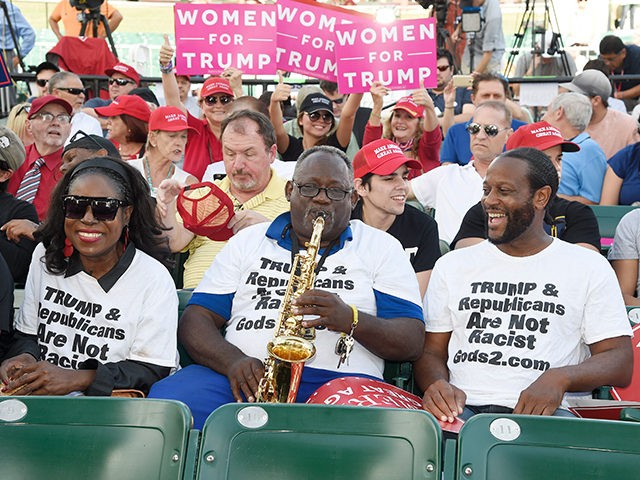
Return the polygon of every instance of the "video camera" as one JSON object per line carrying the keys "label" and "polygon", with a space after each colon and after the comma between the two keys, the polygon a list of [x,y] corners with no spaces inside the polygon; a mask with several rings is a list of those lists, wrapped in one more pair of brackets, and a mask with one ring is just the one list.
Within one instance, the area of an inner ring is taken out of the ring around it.
{"label": "video camera", "polygon": [[71,6],[78,10],[82,12],[83,11],[88,10],[92,12],[99,11],[101,6],[104,2],[104,0],[70,0]]}

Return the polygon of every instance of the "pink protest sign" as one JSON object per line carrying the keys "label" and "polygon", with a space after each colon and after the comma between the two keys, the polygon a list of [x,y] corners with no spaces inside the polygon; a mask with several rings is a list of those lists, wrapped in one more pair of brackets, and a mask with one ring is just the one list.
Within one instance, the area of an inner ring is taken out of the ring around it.
{"label": "pink protest sign", "polygon": [[351,24],[354,20],[371,18],[369,16],[337,7],[324,5],[309,1],[278,0],[277,9],[277,48],[276,61],[279,69],[331,81],[336,81],[335,41],[334,32],[337,26],[343,24]]}
{"label": "pink protest sign", "polygon": [[429,88],[437,86],[436,63],[436,27],[434,18],[426,19],[404,20],[385,25],[370,21],[359,21],[351,25],[338,25],[335,32],[336,46],[336,59],[338,66],[338,84],[340,93],[355,93],[368,92],[373,81],[379,81],[391,89],[395,90],[419,88],[425,86]]}
{"label": "pink protest sign", "polygon": [[176,68],[179,73],[188,74],[218,74],[227,68],[234,67],[247,74],[276,74],[275,50],[276,46],[276,5],[190,4],[175,4]]}

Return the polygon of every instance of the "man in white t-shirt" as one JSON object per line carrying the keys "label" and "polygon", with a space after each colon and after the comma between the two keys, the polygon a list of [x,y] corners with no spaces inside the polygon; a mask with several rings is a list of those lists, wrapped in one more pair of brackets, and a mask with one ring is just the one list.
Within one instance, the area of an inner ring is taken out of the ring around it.
{"label": "man in white t-shirt", "polygon": [[440,259],[433,270],[427,295],[426,337],[423,356],[415,365],[416,381],[424,392],[423,407],[437,418],[451,422],[457,417],[466,419],[477,413],[509,413],[571,416],[566,399],[568,392],[588,392],[601,385],[625,386],[630,382],[633,365],[631,333],[622,297],[613,270],[599,253],[550,237],[544,230],[543,223],[549,201],[557,193],[558,179],[556,169],[545,154],[533,148],[521,148],[509,151],[497,158],[488,169],[483,185],[482,205],[488,217],[488,240],[471,247],[451,252]]}
{"label": "man in white t-shirt", "polygon": [[475,111],[473,121],[467,126],[470,136],[470,148],[473,155],[470,162],[463,166],[455,164],[441,166],[411,180],[408,199],[416,199],[426,208],[434,208],[440,238],[449,244],[455,236],[467,211],[480,200],[482,192],[482,182],[489,165],[503,150],[507,140],[513,131],[511,127],[511,112],[503,102],[489,101],[478,106]]}
{"label": "man in white t-shirt", "polygon": [[[208,415],[220,405],[236,401],[256,401],[259,383],[263,376],[267,343],[273,339],[292,268],[292,258],[311,239],[314,219],[322,214],[325,220],[317,256],[316,278],[312,289],[294,295],[293,315],[304,315],[301,323],[304,328],[315,327],[315,356],[305,362],[297,397],[297,402],[304,402],[318,387],[335,378],[354,375],[382,379],[385,360],[413,361],[421,354],[424,337],[421,300],[416,277],[401,244],[391,236],[358,220],[349,221],[357,196],[353,186],[354,171],[347,156],[336,148],[321,145],[305,151],[297,161],[292,181],[287,182],[285,192],[291,206],[290,213],[283,213],[270,223],[262,223],[245,228],[230,239],[214,261],[195,291],[180,321],[179,338],[197,365],[188,366],[152,388],[151,397],[178,399],[188,404],[193,414],[195,428],[201,428]],[[349,338],[355,343],[347,362],[340,364],[336,349],[338,339]]]}

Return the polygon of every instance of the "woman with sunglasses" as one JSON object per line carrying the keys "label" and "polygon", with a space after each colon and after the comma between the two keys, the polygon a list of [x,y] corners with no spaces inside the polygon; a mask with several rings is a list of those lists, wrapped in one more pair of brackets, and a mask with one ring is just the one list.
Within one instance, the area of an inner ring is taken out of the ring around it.
{"label": "woman with sunglasses", "polygon": [[108,117],[107,125],[108,137],[116,147],[124,161],[139,158],[144,155],[148,132],[148,124],[151,111],[147,103],[141,97],[134,95],[121,95],[108,106],[94,109],[100,116]]}
{"label": "woman with sunglasses", "polygon": [[134,389],[145,393],[154,382],[168,375],[176,365],[177,298],[173,281],[165,265],[170,255],[162,227],[157,222],[145,179],[125,162],[107,157],[97,157],[82,162],[63,177],[52,194],[49,215],[37,235],[41,241],[34,252],[26,285],[24,302],[15,321],[16,335],[11,349],[12,357],[0,364],[0,377],[3,393],[46,395],[65,395],[73,392],[107,396],[121,389]]}
{"label": "woman with sunglasses", "polygon": [[291,93],[291,85],[284,83],[282,75],[280,73],[280,81],[270,99],[269,111],[271,120],[276,132],[277,148],[282,160],[295,162],[304,151],[318,145],[328,145],[346,151],[350,142],[356,114],[363,94],[351,94],[345,102],[339,122],[335,131],[336,122],[333,112],[332,101],[322,93],[313,92],[306,96],[298,108],[297,122],[302,132],[302,138],[297,138],[287,133],[284,126],[281,102],[286,101]]}
{"label": "woman with sunglasses", "polygon": [[242,96],[242,72],[234,68],[226,68],[221,75],[207,78],[202,87],[199,94],[199,103],[203,118],[199,119],[190,114],[180,99],[180,93],[175,73],[173,62],[175,51],[169,42],[166,33],[159,54],[160,69],[162,73],[162,84],[167,105],[177,107],[188,116],[188,124],[195,130],[189,131],[183,166],[184,170],[201,180],[209,164],[222,161],[222,147],[220,139],[222,121],[228,116],[228,109],[236,96]]}
{"label": "woman with sunglasses", "polygon": [[411,168],[409,174],[409,178],[413,178],[433,169],[440,165],[439,153],[443,138],[433,102],[426,90],[420,89],[413,92],[411,96],[401,98],[395,105],[389,118],[382,122],[383,97],[389,93],[389,89],[379,82],[373,82],[370,91],[373,101],[373,106],[363,139],[363,145],[382,138],[389,139],[398,145],[408,158],[417,159],[423,165],[421,169]]}
{"label": "woman with sunglasses", "polygon": [[189,131],[194,129],[188,126],[186,115],[178,107],[164,106],[156,109],[151,113],[149,124],[149,133],[147,141],[145,155],[141,158],[129,161],[131,165],[143,174],[149,186],[152,197],[156,198],[157,188],[164,179],[175,179],[181,187],[197,183],[197,179],[180,168],[176,164],[183,158]]}

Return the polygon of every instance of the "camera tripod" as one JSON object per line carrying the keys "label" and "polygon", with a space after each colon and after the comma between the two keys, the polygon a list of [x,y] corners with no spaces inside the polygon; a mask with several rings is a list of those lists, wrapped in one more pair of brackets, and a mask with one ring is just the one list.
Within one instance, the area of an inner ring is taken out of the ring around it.
{"label": "camera tripod", "polygon": [[[505,73],[508,78],[514,62],[519,53],[528,30],[530,30],[532,50],[534,54],[539,52],[534,51],[536,43],[536,34],[542,34],[543,39],[539,53],[545,53],[552,55],[559,54],[562,61],[564,75],[571,76],[571,72],[569,66],[563,40],[561,35],[554,5],[552,0],[544,0],[544,10],[542,27],[538,29],[535,28],[535,8],[536,0],[526,0],[525,5],[525,10],[522,17],[521,22],[514,37],[514,43],[508,58]],[[554,33],[549,45],[545,45],[544,38],[548,28]],[[536,70],[537,66],[535,66],[533,74],[537,74]]]}
{"label": "camera tripod", "polygon": [[99,6],[98,9],[88,9],[82,12],[81,27],[79,36],[85,36],[89,24],[91,24],[92,28],[93,37],[98,38],[98,30],[100,23],[104,26],[107,38],[112,52],[117,59],[118,56],[113,39],[111,30],[106,17],[100,11]]}

